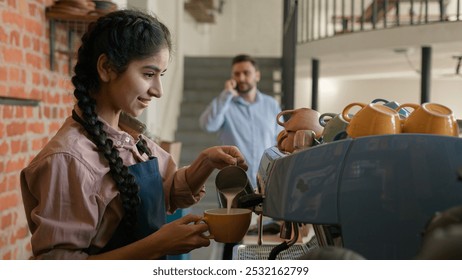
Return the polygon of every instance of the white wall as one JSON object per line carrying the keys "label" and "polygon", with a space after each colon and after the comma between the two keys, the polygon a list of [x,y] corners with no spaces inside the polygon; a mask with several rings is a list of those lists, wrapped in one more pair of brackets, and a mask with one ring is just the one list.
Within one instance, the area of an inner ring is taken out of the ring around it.
{"label": "white wall", "polygon": [[216,24],[204,24],[196,23],[192,17],[186,12],[184,20],[184,40],[187,47],[185,47],[185,55],[190,56],[233,56],[238,53],[245,52],[258,56],[280,57],[282,52],[282,34],[283,4],[283,0],[226,0],[224,5],[222,14],[216,14]]}
{"label": "white wall", "polygon": [[148,127],[153,136],[166,141],[174,141],[174,139],[182,96],[183,84],[183,64],[184,56],[233,56],[241,52],[246,52],[258,56],[280,57],[282,50],[282,30],[283,0],[226,0],[222,14],[216,14],[216,24],[196,23],[192,17],[183,10],[185,0],[128,0],[127,7],[134,7],[151,11],[157,15],[159,19],[168,26],[173,37],[174,49],[171,62],[163,79],[164,95],[150,106],[140,118]]}
{"label": "white wall", "polygon": [[[354,79],[348,80],[331,78],[319,79],[318,111],[322,113],[329,112],[336,113],[340,113],[345,106],[353,102],[361,102],[366,103],[370,102],[374,99],[379,98],[397,102],[401,104],[406,103],[413,103],[420,104],[420,79],[416,78],[412,79],[399,79],[395,78],[389,79]],[[434,102],[442,104],[452,109],[457,119],[462,117],[462,78],[457,78],[453,79],[436,79],[431,81],[430,102]],[[304,77],[297,78],[296,87],[295,108],[304,107],[311,107],[311,79]]]}
{"label": "white wall", "polygon": [[174,134],[176,127],[176,123],[180,105],[182,92],[183,70],[183,56],[181,36],[182,32],[183,6],[183,1],[155,0],[128,0],[125,7],[145,10],[157,16],[169,29],[172,35],[173,51],[171,55],[172,58],[168,67],[166,74],[162,79],[163,85],[163,96],[151,103],[149,108],[140,116],[140,120],[146,124],[151,135],[159,140],[174,141]]}
{"label": "white wall", "polygon": [[[123,9],[126,8],[127,4],[127,0],[112,0],[113,3],[114,1],[115,5],[116,3],[119,9]],[[137,0],[133,0],[131,1],[135,1]]]}

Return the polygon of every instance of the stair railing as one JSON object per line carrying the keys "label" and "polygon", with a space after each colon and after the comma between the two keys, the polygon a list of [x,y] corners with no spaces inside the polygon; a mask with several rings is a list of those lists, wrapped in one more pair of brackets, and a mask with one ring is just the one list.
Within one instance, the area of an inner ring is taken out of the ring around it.
{"label": "stair railing", "polygon": [[404,26],[427,24],[432,24],[442,22],[461,21],[460,8],[461,0],[298,0],[297,19],[297,44],[307,43],[308,42],[355,32],[362,32],[371,30],[393,28]]}

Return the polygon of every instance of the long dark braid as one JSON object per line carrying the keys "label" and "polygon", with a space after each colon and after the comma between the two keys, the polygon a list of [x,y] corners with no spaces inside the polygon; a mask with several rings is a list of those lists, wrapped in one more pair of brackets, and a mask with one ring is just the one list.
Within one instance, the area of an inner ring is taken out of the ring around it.
{"label": "long dark braid", "polygon": [[[100,86],[98,73],[96,67],[98,58],[103,54],[107,56],[110,68],[120,74],[124,72],[131,61],[148,57],[154,55],[166,46],[171,51],[172,46],[169,30],[154,17],[139,11],[129,10],[122,10],[111,13],[99,18],[95,23],[90,24],[88,30],[82,37],[82,43],[78,51],[78,56],[75,68],[75,75],[71,78],[75,88],[74,94],[77,99],[77,104],[82,112],[83,125],[93,141],[109,163],[110,173],[116,184],[119,191],[124,211],[123,223],[129,234],[135,226],[137,218],[137,209],[140,203],[140,199],[138,195],[139,189],[134,177],[129,173],[112,141],[108,139],[103,127],[103,123],[99,121],[96,112],[96,100],[90,96],[98,91]],[[150,151],[143,141],[138,141],[137,147],[141,152],[150,155]]]}

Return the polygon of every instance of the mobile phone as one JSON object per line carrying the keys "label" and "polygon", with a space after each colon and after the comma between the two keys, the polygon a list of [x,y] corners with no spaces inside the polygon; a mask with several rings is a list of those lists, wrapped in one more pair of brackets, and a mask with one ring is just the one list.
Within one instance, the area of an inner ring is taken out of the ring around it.
{"label": "mobile phone", "polygon": [[234,90],[238,91],[238,85],[237,81],[233,80],[235,84],[234,89]]}

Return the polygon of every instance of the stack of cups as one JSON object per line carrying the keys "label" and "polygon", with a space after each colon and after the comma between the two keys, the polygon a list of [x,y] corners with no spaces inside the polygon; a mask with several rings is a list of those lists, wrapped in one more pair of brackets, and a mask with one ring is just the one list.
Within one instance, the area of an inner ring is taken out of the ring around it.
{"label": "stack of cups", "polygon": [[[304,146],[312,144],[316,137],[321,135],[324,128],[319,123],[320,113],[309,108],[300,108],[298,109],[281,111],[277,116],[277,123],[285,128],[285,129],[280,132],[277,138],[277,144],[280,151],[289,153],[293,152],[302,145]],[[289,118],[285,121],[280,120],[284,116]]]}

